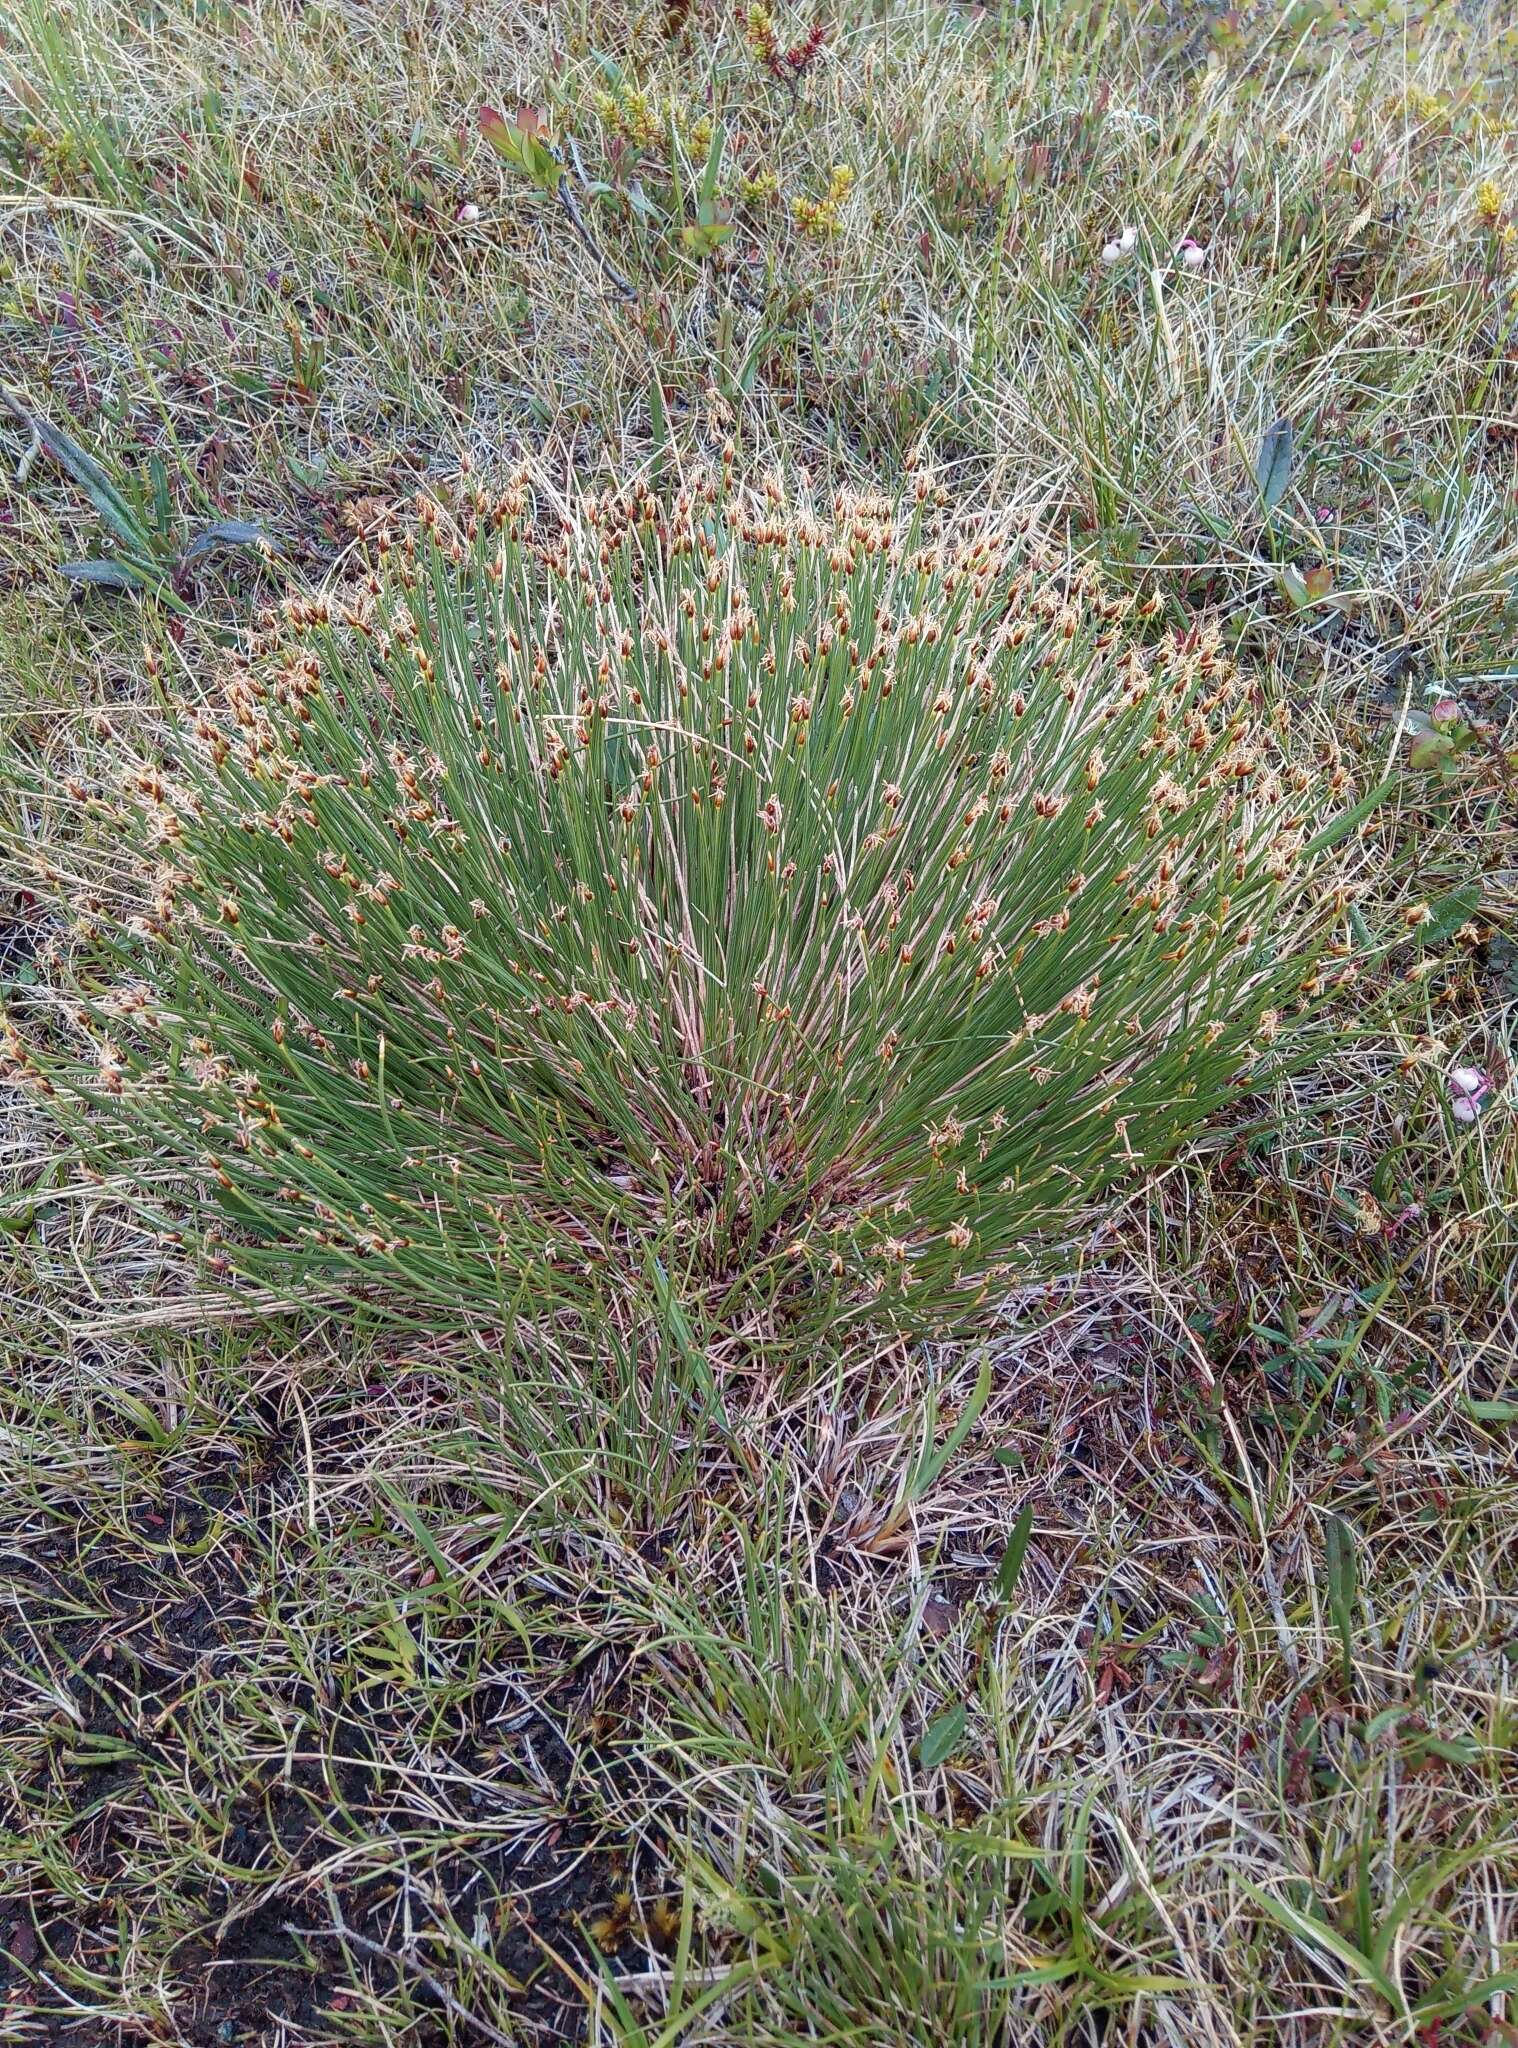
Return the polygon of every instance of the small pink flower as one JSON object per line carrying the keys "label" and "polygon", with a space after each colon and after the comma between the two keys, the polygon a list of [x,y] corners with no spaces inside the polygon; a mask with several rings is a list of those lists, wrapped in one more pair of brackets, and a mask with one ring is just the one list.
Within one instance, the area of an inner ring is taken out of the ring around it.
{"label": "small pink flower", "polygon": [[458,207],[455,216],[457,222],[464,225],[472,225],[478,222],[480,218],[480,208],[475,202],[465,202]]}
{"label": "small pink flower", "polygon": [[1483,1111],[1492,1088],[1491,1076],[1480,1068],[1463,1066],[1452,1069],[1449,1075],[1449,1086],[1452,1113],[1457,1121],[1468,1124],[1474,1123]]}
{"label": "small pink flower", "polygon": [[1181,240],[1176,250],[1177,260],[1186,268],[1194,271],[1200,269],[1205,262],[1207,253],[1206,248],[1189,235]]}
{"label": "small pink flower", "polygon": [[1123,252],[1118,241],[1114,240],[1105,244],[1101,251],[1101,260],[1104,265],[1110,267],[1116,264],[1120,261]]}

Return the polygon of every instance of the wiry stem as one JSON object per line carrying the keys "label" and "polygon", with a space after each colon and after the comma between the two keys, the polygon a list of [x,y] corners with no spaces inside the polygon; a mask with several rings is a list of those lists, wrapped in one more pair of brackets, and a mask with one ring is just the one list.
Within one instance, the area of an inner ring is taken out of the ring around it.
{"label": "wiry stem", "polygon": [[566,175],[561,177],[556,190],[559,202],[577,237],[610,281],[627,300],[635,303],[639,295],[631,281],[613,265],[596,240],[584,218]]}

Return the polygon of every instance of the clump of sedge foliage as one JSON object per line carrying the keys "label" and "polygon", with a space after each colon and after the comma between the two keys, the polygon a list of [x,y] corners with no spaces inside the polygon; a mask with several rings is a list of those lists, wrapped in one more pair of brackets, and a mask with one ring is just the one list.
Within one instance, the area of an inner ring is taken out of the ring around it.
{"label": "clump of sedge foliage", "polygon": [[1097,1197],[1163,1159],[1268,1063],[1279,1009],[1322,974],[1315,835],[1344,778],[1287,767],[1274,730],[1208,632],[1141,645],[1126,599],[983,523],[957,532],[924,485],[915,507],[842,501],[826,517],[710,479],[663,500],[641,489],[540,517],[525,475],[498,501],[472,486],[457,513],[424,505],[418,527],[342,599],[301,602],[228,683],[222,714],[190,713],[151,758],[139,751],[110,804],[119,830],[161,863],[152,907],[102,939],[116,957],[110,994],[78,1007],[93,1058],[42,1065],[12,1032],[11,1059],[77,1105],[97,1164],[183,1235],[185,1174],[202,1185],[215,1267],[288,1285],[357,1267],[402,1299],[468,1315],[521,1315],[653,1284],[693,1328],[756,1347],[855,1318],[945,1328],[1040,1267]]}

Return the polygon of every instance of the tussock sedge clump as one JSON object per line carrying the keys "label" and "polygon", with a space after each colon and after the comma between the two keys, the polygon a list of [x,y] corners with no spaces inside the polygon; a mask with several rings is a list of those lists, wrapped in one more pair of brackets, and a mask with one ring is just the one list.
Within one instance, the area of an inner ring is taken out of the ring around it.
{"label": "tussock sedge clump", "polygon": [[194,713],[99,798],[126,842],[157,862],[150,904],[86,949],[108,990],[71,1001],[67,1058],[10,1028],[8,1061],[76,1115],[90,1158],[170,1233],[206,1246],[215,1272],[287,1286],[357,1272],[398,1306],[517,1318],[651,1286],[690,1330],[758,1348],[866,1317],[891,1327],[961,1328],[1006,1285],[1041,1272],[1099,1197],[1161,1161],[1280,1056],[1279,1017],[1331,975],[1335,906],[1319,855],[1349,794],[1342,769],[1295,767],[1211,630],[1142,645],[1123,599],[1012,533],[955,525],[923,485],[915,505],[840,500],[826,516],[735,490],[727,474],[664,497],[626,492],[541,514],[526,475],[496,500],[472,485],[456,511],[423,505],[416,529],[341,599],[299,602],[230,680],[220,714]]}

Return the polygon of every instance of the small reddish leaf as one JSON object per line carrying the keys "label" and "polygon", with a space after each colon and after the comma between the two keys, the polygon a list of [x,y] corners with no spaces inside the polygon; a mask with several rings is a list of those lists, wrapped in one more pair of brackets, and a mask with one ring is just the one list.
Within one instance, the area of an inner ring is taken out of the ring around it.
{"label": "small reddish leaf", "polygon": [[19,1919],[13,1924],[8,1943],[9,1952],[15,1963],[24,1968],[33,1962],[38,1952],[39,1944],[35,1929],[29,1920]]}
{"label": "small reddish leaf", "polygon": [[484,139],[501,154],[507,155],[511,148],[508,125],[499,111],[492,106],[481,106],[478,118],[479,128]]}
{"label": "small reddish leaf", "polygon": [[493,107],[483,106],[477,119],[482,137],[501,159],[519,170],[542,189],[550,191],[558,184],[560,168],[549,142],[546,110],[528,106],[520,106],[515,117],[510,120]]}

